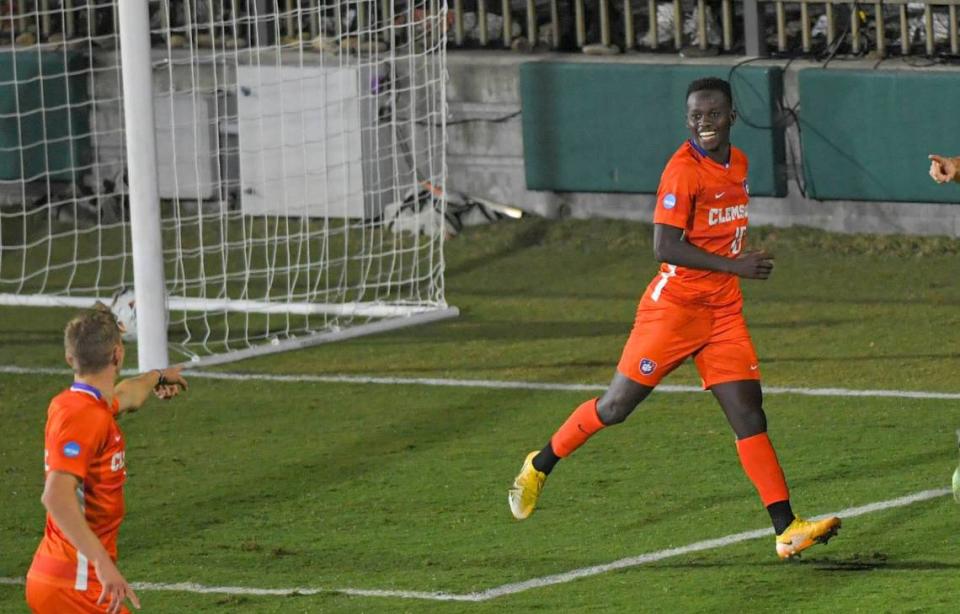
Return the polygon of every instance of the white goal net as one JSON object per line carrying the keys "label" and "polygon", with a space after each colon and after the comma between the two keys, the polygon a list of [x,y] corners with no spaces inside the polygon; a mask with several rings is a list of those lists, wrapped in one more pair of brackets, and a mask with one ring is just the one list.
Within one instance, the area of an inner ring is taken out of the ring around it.
{"label": "white goal net", "polygon": [[[446,3],[442,0],[153,0],[148,3],[152,70],[157,182],[170,359],[208,364],[456,315],[445,302],[443,285]],[[126,310],[134,299],[130,210],[141,204],[128,197],[127,152],[142,146],[142,135],[124,133],[123,102],[117,0],[26,0],[0,21],[0,305],[90,306],[97,299]]]}

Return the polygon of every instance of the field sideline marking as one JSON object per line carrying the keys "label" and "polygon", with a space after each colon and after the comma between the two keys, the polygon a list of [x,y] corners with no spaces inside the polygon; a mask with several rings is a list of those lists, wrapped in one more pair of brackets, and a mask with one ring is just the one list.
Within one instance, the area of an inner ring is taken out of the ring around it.
{"label": "field sideline marking", "polygon": [[[391,385],[417,385],[447,387],[470,387],[474,388],[601,392],[607,389],[606,385],[459,379],[386,377],[340,375],[289,375],[192,370],[187,372],[191,378],[236,381],[264,381],[302,383],[337,383]],[[863,390],[839,388],[816,388],[764,386],[764,394],[790,394],[826,397],[858,397],[960,400],[960,393],[898,390]],[[9,365],[0,365],[0,374],[42,375],[70,375],[70,369],[44,368],[28,368]],[[695,386],[661,384],[656,388],[656,392],[675,393],[703,392],[702,388]]]}
{"label": "field sideline marking", "polygon": [[[328,594],[343,594],[353,596],[397,598],[439,601],[479,602],[601,574],[616,570],[633,567],[695,552],[719,548],[750,540],[773,535],[773,528],[766,528],[693,543],[685,546],[665,549],[604,564],[580,568],[565,572],[497,586],[486,590],[468,593],[456,593],[345,588],[335,589],[313,588],[287,588],[275,589],[203,585],[194,583],[132,583],[134,590],[184,592],[191,593],[265,596],[282,596]],[[875,512],[905,506],[951,494],[951,488],[942,488],[922,491],[901,497],[850,508],[814,517],[818,519],[836,515],[846,519]],[[23,578],[0,578],[0,584],[13,585],[23,584]]]}

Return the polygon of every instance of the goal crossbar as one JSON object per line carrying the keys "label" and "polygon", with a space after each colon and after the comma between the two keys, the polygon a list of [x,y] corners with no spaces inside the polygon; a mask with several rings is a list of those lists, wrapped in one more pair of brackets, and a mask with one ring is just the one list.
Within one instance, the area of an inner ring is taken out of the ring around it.
{"label": "goal crossbar", "polygon": [[[325,303],[285,302],[206,298],[196,298],[172,296],[167,299],[167,305],[170,310],[193,312],[208,312],[213,311],[243,313],[348,316],[378,318],[388,318],[405,317],[432,312],[453,310],[455,316],[457,309],[444,304],[432,305],[417,304],[406,305],[394,303],[370,302]],[[85,309],[93,307],[97,301],[109,304],[112,299],[105,297],[43,295],[20,295],[0,292],[0,305],[15,306],[57,307]]]}

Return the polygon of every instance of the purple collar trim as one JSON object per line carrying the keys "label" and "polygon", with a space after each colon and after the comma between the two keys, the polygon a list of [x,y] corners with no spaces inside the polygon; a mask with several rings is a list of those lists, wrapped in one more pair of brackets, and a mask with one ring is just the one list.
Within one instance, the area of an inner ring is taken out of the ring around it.
{"label": "purple collar trim", "polygon": [[[687,140],[693,148],[701,155],[706,158],[710,158],[708,152],[701,148],[692,138]],[[724,165],[725,169],[729,167],[729,159]]]}
{"label": "purple collar trim", "polygon": [[82,392],[90,395],[94,397],[95,399],[100,400],[102,399],[102,394],[100,390],[88,384],[80,382],[76,382],[71,385],[70,389],[71,391]]}

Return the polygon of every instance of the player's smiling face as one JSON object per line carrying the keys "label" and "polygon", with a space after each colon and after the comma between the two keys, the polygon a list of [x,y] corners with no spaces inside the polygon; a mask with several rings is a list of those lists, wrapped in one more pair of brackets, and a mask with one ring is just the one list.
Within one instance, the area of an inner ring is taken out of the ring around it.
{"label": "player's smiling face", "polygon": [[687,100],[687,125],[696,144],[709,153],[716,153],[726,158],[728,151],[730,129],[735,120],[735,113],[726,97],[722,92],[715,90],[701,90],[690,94]]}

